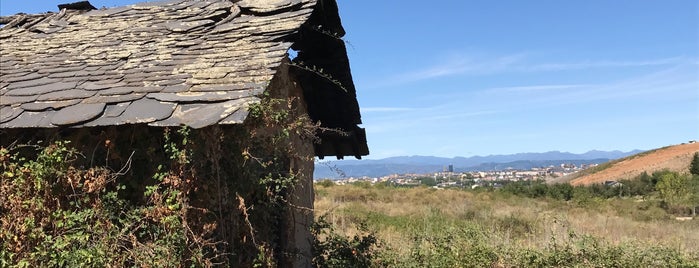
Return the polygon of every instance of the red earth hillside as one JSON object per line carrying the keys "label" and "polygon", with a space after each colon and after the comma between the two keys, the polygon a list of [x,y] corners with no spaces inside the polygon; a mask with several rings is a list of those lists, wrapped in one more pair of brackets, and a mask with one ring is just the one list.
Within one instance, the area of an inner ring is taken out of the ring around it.
{"label": "red earth hillside", "polygon": [[625,158],[600,171],[578,177],[571,180],[569,184],[576,185],[585,185],[597,183],[601,183],[612,180],[616,181],[627,179],[632,179],[644,172],[651,173],[665,169],[678,172],[688,172],[689,166],[694,153],[699,152],[699,144],[698,142],[684,144],[671,146],[643,153]]}

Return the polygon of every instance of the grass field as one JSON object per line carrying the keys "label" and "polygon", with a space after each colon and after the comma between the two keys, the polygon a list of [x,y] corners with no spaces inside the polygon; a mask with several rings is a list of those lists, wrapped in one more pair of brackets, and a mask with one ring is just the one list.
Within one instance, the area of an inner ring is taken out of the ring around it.
{"label": "grass field", "polygon": [[400,188],[371,186],[365,185],[324,186],[316,185],[316,216],[322,216],[335,227],[336,232],[349,236],[374,235],[380,240],[373,260],[376,266],[402,267],[655,267],[699,267],[699,220],[677,221],[660,208],[657,201],[628,198],[599,199],[595,198],[568,201],[528,198],[495,191],[440,190],[429,188]]}

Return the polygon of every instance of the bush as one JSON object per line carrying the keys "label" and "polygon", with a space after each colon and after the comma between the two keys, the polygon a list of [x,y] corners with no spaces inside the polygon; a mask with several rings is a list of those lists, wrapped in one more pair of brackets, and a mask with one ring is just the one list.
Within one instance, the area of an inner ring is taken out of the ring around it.
{"label": "bush", "polygon": [[317,183],[319,185],[323,187],[331,187],[335,185],[335,182],[329,179],[325,179]]}
{"label": "bush", "polygon": [[[316,267],[370,267],[376,264],[375,255],[378,250],[378,242],[374,234],[370,233],[363,235],[356,235],[351,238],[337,234],[332,225],[325,220],[325,216],[321,216],[316,221],[311,229],[314,238],[312,243],[313,255],[312,263]],[[366,232],[366,225],[360,225],[360,231]]]}
{"label": "bush", "polygon": [[0,149],[3,172],[0,181],[0,221],[3,227],[0,231],[0,267],[58,267],[113,266],[177,266],[185,264],[210,265],[211,253],[215,251],[215,243],[189,232],[192,227],[187,224],[183,200],[177,185],[184,185],[178,177],[163,173],[156,177],[159,183],[151,188],[145,195],[149,201],[144,206],[137,206],[119,196],[126,187],[116,182],[119,175],[103,168],[77,169],[70,164],[80,156],[64,142],[56,142],[43,148],[37,147],[39,151],[34,159],[26,159],[4,148]]}
{"label": "bush", "polygon": [[428,187],[436,186],[437,184],[437,182],[435,178],[429,177],[421,177],[420,179],[419,177],[420,184],[421,184]]}

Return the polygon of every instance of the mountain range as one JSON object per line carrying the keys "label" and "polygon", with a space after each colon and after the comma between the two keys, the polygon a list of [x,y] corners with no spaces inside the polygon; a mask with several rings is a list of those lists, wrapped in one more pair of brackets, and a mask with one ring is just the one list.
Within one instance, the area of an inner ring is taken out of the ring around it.
{"label": "mountain range", "polygon": [[539,153],[522,153],[506,155],[497,155],[449,158],[430,156],[400,156],[381,159],[324,161],[317,162],[315,167],[314,178],[330,178],[334,179],[346,177],[378,177],[393,174],[420,173],[430,173],[443,171],[446,166],[453,165],[455,172],[501,170],[510,168],[519,169],[529,169],[535,167],[547,167],[551,165],[559,165],[563,163],[574,164],[597,164],[643,152],[639,150],[626,152],[618,151],[600,151],[594,150],[582,154],[554,151]]}

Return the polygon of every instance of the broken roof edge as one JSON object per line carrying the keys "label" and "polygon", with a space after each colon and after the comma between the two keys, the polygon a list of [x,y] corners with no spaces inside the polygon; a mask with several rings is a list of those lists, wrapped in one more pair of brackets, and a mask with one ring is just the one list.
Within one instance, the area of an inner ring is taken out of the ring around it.
{"label": "broken roof edge", "polygon": [[97,9],[88,1],[80,1],[76,2],[61,4],[57,5],[58,9],[58,12],[49,11],[42,13],[35,14],[19,13],[12,15],[0,16],[0,28],[8,26],[12,27],[13,26],[21,24],[26,20],[30,20],[29,23],[36,22],[37,23],[46,18],[56,14],[64,14],[67,12],[82,13]]}
{"label": "broken roof edge", "polygon": [[322,159],[327,156],[336,156],[339,160],[346,156],[353,156],[358,159],[369,154],[365,129],[358,127],[361,123],[361,115],[356,95],[356,91],[352,76],[345,41],[341,38],[346,34],[342,25],[336,0],[319,0],[311,16],[301,27],[298,40],[292,46],[298,53],[292,64],[294,73],[301,83],[308,108],[309,115],[314,122],[320,122],[322,129],[317,132],[320,142],[315,145],[315,155]]}
{"label": "broken roof edge", "polygon": [[65,9],[70,10],[78,10],[85,11],[94,10],[98,9],[96,8],[88,1],[77,1],[79,2],[74,2],[70,3],[62,4],[57,5],[58,9],[61,10]]}

